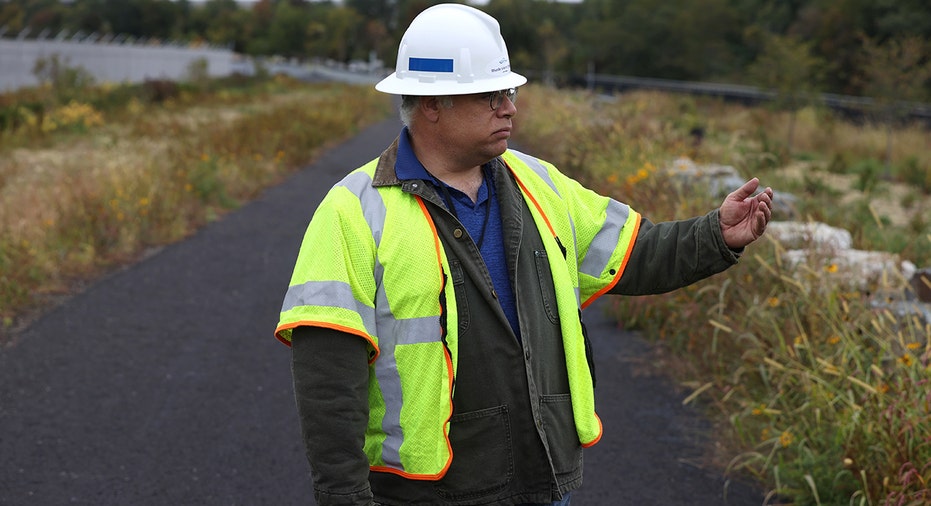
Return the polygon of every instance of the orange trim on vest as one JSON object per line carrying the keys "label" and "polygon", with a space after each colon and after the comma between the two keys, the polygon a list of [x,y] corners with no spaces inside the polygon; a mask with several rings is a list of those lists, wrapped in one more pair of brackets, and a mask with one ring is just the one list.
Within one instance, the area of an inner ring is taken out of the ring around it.
{"label": "orange trim on vest", "polygon": [[[633,233],[624,256],[615,276],[609,284],[594,294],[588,299],[581,304],[581,308],[584,309],[602,295],[608,292],[615,286],[626,269],[634,244],[635,244],[641,222],[641,215],[637,212],[635,220]],[[632,209],[630,212],[634,212]]]}
{"label": "orange trim on vest", "polygon": [[[433,233],[435,248],[437,256],[437,260],[441,273],[443,272],[442,259],[442,254],[440,242],[437,230],[434,222],[425,204],[420,196],[415,196],[416,199]],[[441,278],[441,285],[445,284]]]}
{"label": "orange trim on vest", "polygon": [[[449,387],[449,411],[443,423],[444,438],[449,456],[444,466],[438,473],[429,475],[408,473],[400,470],[384,466],[370,466],[370,470],[378,472],[386,472],[398,475],[408,479],[417,480],[436,481],[445,476],[451,465],[453,458],[453,453],[448,433],[446,429],[453,414],[453,405],[452,401],[454,380],[454,374],[452,358],[448,349],[444,344],[444,356],[447,367],[447,375]],[[441,244],[435,223],[420,195],[415,197],[433,234],[440,275],[440,293],[445,292],[446,282],[442,261],[443,257]],[[440,335],[445,336],[445,328],[440,327]],[[441,312],[445,309],[441,307]]]}
{"label": "orange trim on vest", "polygon": [[304,320],[283,325],[277,328],[275,332],[275,337],[281,342],[291,348],[291,342],[282,338],[280,334],[282,331],[302,326],[311,326],[323,328],[327,328],[345,333],[359,336],[369,343],[375,351],[375,355],[369,360],[370,364],[374,362],[380,354],[380,350],[373,340],[368,334],[346,326],[325,322],[309,320]]}
{"label": "orange trim on vest", "polygon": [[558,237],[553,228],[546,214],[543,210],[541,206],[537,201],[534,196],[524,184],[514,170],[505,162],[505,164],[511,172],[524,194],[528,197],[544,220],[544,221],[552,236],[558,239]]}
{"label": "orange trim on vest", "polygon": [[593,446],[599,442],[602,437],[603,433],[603,426],[599,416],[595,413],[593,413],[598,423],[599,428],[597,437],[593,440],[587,443],[583,443],[581,446],[584,448],[588,448]]}

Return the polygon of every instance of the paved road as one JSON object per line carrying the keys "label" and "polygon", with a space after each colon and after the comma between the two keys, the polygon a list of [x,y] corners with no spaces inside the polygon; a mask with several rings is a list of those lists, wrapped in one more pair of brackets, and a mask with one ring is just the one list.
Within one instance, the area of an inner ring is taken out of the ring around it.
{"label": "paved road", "polygon": [[[0,505],[284,505],[313,504],[308,468],[302,452],[290,380],[289,351],[271,336],[303,230],[318,201],[340,175],[375,156],[398,132],[399,123],[388,120],[324,154],[316,163],[184,242],[167,247],[142,262],[108,276],[52,310],[20,334],[13,345],[0,351]],[[598,360],[600,414],[606,426],[604,440],[586,453],[586,486],[574,496],[573,505],[760,505],[761,493],[735,484],[724,502],[722,473],[696,466],[709,424],[680,404],[681,397],[661,377],[638,374],[649,348],[637,335],[620,333],[595,309],[587,312]]]}

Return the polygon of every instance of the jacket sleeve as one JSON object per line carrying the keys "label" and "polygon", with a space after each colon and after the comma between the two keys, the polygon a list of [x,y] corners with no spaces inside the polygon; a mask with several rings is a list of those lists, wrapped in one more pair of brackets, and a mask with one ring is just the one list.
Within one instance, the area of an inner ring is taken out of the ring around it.
{"label": "jacket sleeve", "polygon": [[369,464],[363,449],[368,416],[368,351],[366,342],[357,336],[322,327],[302,326],[294,329],[292,336],[292,372],[302,435],[311,469],[316,503],[321,506],[369,506],[374,503],[368,480]]}
{"label": "jacket sleeve", "polygon": [[610,293],[629,295],[641,295],[665,293],[688,285],[720,272],[737,263],[739,252],[727,248],[721,231],[717,209],[703,216],[685,220],[665,222],[654,224],[643,218],[625,271]]}

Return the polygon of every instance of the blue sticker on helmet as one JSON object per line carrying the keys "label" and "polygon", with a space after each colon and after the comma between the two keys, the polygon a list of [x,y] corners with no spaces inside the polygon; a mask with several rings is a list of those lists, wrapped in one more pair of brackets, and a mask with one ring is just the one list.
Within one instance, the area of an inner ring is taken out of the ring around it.
{"label": "blue sticker on helmet", "polygon": [[409,60],[409,70],[412,71],[439,72],[445,72],[452,73],[454,70],[454,59],[418,58],[411,57]]}

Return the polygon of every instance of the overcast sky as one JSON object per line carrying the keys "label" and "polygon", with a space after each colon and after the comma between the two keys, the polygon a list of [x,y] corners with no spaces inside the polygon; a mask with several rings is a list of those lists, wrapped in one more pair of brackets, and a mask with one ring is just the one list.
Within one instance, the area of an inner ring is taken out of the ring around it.
{"label": "overcast sky", "polygon": [[[487,4],[489,0],[469,0],[469,2],[475,5],[483,5]],[[555,1],[565,3],[581,3],[583,0],[552,0]],[[243,3],[252,3],[259,0],[237,0],[238,2]],[[207,0],[188,0],[194,2],[204,2]],[[338,4],[341,1],[336,0]]]}

